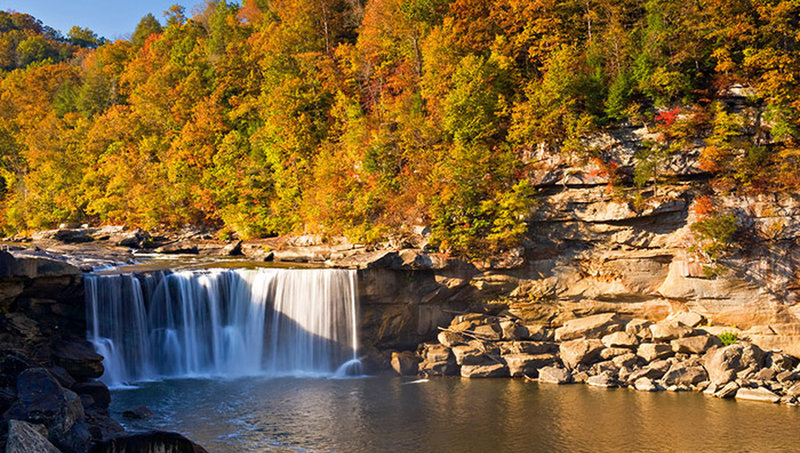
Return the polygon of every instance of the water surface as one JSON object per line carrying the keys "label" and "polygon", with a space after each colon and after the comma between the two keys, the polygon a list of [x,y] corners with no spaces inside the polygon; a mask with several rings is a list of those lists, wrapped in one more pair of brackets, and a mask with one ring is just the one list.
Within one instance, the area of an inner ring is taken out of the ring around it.
{"label": "water surface", "polygon": [[111,409],[118,418],[123,410],[146,404],[156,415],[151,419],[133,422],[124,420],[127,429],[159,428],[180,431],[213,452],[300,451],[371,452],[379,451],[407,452],[590,452],[697,452],[800,451],[800,410],[791,407],[761,403],[721,400],[694,393],[646,393],[620,389],[597,389],[582,385],[556,386],[505,379],[472,380],[456,378],[441,378],[415,384],[401,378],[373,377],[360,379],[245,378],[233,380],[184,379],[140,384],[135,390],[115,390]]}

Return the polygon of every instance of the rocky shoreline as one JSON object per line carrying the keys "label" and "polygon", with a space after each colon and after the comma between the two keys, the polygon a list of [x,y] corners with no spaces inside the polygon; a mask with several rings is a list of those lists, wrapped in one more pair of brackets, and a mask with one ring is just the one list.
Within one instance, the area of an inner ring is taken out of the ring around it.
{"label": "rocky shoreline", "polygon": [[682,312],[656,323],[641,319],[623,320],[613,313],[605,313],[574,319],[555,329],[521,323],[511,317],[470,313],[456,316],[450,325],[438,334],[437,341],[421,344],[417,351],[392,352],[391,365],[397,374],[405,376],[460,376],[466,378],[522,378],[547,384],[583,383],[592,386],[608,388],[620,387],[649,392],[664,391],[693,391],[716,397],[776,403],[798,406],[800,391],[800,359],[777,350],[765,351],[745,339],[748,335],[732,327],[704,325],[705,319],[695,312]]}

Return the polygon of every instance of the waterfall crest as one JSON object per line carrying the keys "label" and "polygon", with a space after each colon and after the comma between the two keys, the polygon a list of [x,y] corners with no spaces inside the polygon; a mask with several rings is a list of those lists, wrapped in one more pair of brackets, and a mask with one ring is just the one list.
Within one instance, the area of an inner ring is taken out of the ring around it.
{"label": "waterfall crest", "polygon": [[333,374],[340,367],[357,365],[357,287],[355,271],[322,269],[304,270],[272,269],[199,270],[147,274],[87,275],[85,280],[88,336],[104,359],[106,370],[101,380],[112,386],[165,377],[236,377],[258,375],[324,376]]}

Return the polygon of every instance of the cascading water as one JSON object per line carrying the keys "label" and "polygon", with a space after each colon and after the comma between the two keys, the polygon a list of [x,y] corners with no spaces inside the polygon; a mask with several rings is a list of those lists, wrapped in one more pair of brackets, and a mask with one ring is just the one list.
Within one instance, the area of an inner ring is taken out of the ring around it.
{"label": "cascading water", "polygon": [[86,276],[87,319],[90,325],[88,335],[98,352],[105,357],[106,372],[101,379],[111,387],[154,378],[205,376],[234,377],[265,374],[315,376],[353,374],[361,373],[357,356],[357,294],[355,271],[334,270],[237,269],[170,272],[147,274],[90,275]]}

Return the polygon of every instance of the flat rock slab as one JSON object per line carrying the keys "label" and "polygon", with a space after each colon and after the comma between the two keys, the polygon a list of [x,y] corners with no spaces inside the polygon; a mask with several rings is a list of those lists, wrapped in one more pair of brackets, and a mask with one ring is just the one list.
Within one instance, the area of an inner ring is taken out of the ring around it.
{"label": "flat rock slab", "polygon": [[563,326],[555,330],[555,340],[559,342],[569,340],[581,338],[599,338],[613,332],[618,331],[623,329],[623,322],[613,313],[604,313],[576,319],[565,322]]}
{"label": "flat rock slab", "polygon": [[758,388],[740,388],[736,393],[735,398],[743,400],[763,402],[776,403],[780,400],[780,396],[779,396],[765,388],[760,387]]}
{"label": "flat rock slab", "polygon": [[721,345],[720,340],[716,337],[709,335],[695,335],[672,340],[671,343],[672,350],[677,353],[698,354],[703,354],[712,347]]}
{"label": "flat rock slab", "polygon": [[572,383],[572,376],[567,369],[559,367],[545,367],[540,369],[539,370],[538,381],[542,383],[559,384],[557,385]]}
{"label": "flat rock slab", "polygon": [[504,377],[509,377],[509,369],[505,364],[499,363],[494,364],[482,365],[465,365],[461,367],[461,376],[469,378],[481,378]]}
{"label": "flat rock slab", "polygon": [[656,343],[642,343],[637,350],[637,355],[643,358],[645,361],[650,362],[672,356],[674,353],[670,344]]}
{"label": "flat rock slab", "polygon": [[557,356],[553,354],[540,354],[536,355],[526,354],[509,354],[502,357],[508,367],[511,377],[523,377],[521,376],[538,377],[538,369],[554,364],[557,360]]}
{"label": "flat rock slab", "polygon": [[10,420],[8,436],[6,446],[6,453],[60,453],[60,450],[55,447],[47,438],[47,430],[43,425],[33,424],[18,420]]}

